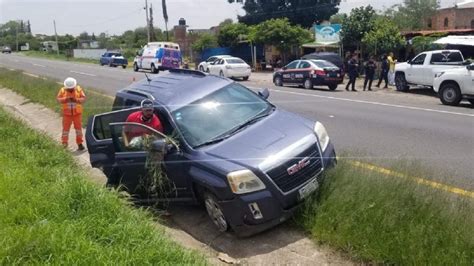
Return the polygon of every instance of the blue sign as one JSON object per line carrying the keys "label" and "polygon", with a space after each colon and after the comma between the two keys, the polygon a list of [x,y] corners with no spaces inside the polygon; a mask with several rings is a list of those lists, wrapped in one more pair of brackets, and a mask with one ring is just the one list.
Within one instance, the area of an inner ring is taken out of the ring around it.
{"label": "blue sign", "polygon": [[340,35],[341,25],[339,24],[332,24],[330,25],[316,25],[315,28],[315,32],[316,42],[322,44],[335,44],[340,42]]}

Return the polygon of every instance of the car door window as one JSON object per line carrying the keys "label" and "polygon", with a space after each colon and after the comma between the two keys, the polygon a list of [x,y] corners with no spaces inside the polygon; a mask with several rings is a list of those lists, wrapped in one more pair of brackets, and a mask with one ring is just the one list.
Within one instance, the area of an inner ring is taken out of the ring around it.
{"label": "car door window", "polygon": [[115,146],[116,152],[146,152],[150,151],[152,143],[157,140],[164,139],[165,137],[164,135],[153,129],[141,124],[131,123],[122,123],[113,123],[110,125],[111,133]]}
{"label": "car door window", "polygon": [[442,64],[458,64],[463,62],[463,60],[461,54],[459,53],[453,52],[455,53],[444,52],[446,53],[436,53],[432,54],[431,61],[430,59],[430,64],[435,64],[433,65]]}
{"label": "car door window", "polygon": [[125,122],[129,114],[133,112],[138,110],[138,108],[132,108],[134,109],[120,110],[98,115],[95,116],[92,123],[92,134],[95,140],[100,141],[111,139],[112,135],[110,129],[110,124],[116,122]]}
{"label": "car door window", "polygon": [[298,67],[298,69],[303,69],[311,67],[311,66],[308,62],[304,61],[301,61],[301,62]]}
{"label": "car door window", "polygon": [[214,61],[217,59],[215,57],[211,57],[209,58],[208,58],[207,62],[209,63]]}
{"label": "car door window", "polygon": [[423,65],[424,62],[426,57],[426,54],[422,54],[418,56],[412,60],[411,64],[414,65]]}
{"label": "car door window", "polygon": [[300,61],[294,61],[292,62],[286,66],[286,68],[287,70],[296,69],[299,62]]}

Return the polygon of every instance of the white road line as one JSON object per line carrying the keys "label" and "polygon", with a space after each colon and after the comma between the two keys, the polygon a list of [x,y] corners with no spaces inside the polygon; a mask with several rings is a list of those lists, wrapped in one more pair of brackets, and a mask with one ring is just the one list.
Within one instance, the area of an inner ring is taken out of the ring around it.
{"label": "white road line", "polygon": [[9,68],[10,71],[15,71],[17,69]]}
{"label": "white road line", "polygon": [[362,100],[358,100],[328,96],[324,96],[320,95],[310,94],[295,92],[284,91],[275,89],[270,89],[270,91],[292,94],[296,95],[300,95],[312,97],[322,98],[334,100],[353,102],[360,103],[370,104],[375,105],[392,107],[406,109],[423,111],[440,113],[456,115],[472,117],[474,117],[474,114],[470,114],[455,112],[439,110],[426,108],[417,107],[400,105],[393,104],[389,104],[377,102],[373,102]]}
{"label": "white road line", "polygon": [[69,72],[73,73],[89,76],[96,77],[96,75],[82,72],[76,71],[71,71]]}
{"label": "white road line", "polygon": [[39,78],[40,78],[40,76],[33,74],[25,72],[22,73],[24,74],[32,77]]}
{"label": "white road line", "polygon": [[34,66],[42,67],[45,68],[46,66],[38,64],[33,63]]}

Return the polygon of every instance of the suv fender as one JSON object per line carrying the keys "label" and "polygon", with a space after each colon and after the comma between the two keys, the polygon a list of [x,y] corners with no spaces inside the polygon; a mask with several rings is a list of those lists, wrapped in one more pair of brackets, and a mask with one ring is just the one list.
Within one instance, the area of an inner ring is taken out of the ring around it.
{"label": "suv fender", "polygon": [[[209,191],[215,195],[219,195],[219,198],[224,199],[228,199],[233,198],[233,194],[230,190],[225,180],[224,180],[218,176],[213,174],[208,171],[194,166],[190,168],[189,173],[192,178],[194,184],[205,190]],[[201,197],[203,195],[198,195]],[[195,192],[199,192],[199,190]]]}

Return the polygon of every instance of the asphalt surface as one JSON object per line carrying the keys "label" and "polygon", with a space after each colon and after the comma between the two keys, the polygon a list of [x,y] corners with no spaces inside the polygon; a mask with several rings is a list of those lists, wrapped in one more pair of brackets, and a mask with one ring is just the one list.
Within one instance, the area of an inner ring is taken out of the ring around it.
{"label": "asphalt surface", "polygon": [[[439,180],[446,184],[470,190],[474,190],[474,108],[465,101],[459,107],[443,106],[432,91],[427,89],[415,89],[408,93],[399,93],[390,89],[365,92],[346,92],[341,84],[336,91],[328,91],[326,87],[310,90],[294,87],[275,87],[271,81],[271,74],[254,73],[249,81],[241,83],[252,88],[269,88],[271,93],[269,100],[279,107],[298,113],[311,119],[321,121],[326,127],[339,155],[347,155],[357,160],[367,160],[382,166],[388,166],[401,163],[414,163],[420,167],[430,171],[430,175],[423,178]],[[131,83],[135,77],[136,81],[145,77],[145,72],[136,73],[129,69],[102,67],[97,65],[49,60],[12,55],[0,55],[0,67],[22,70],[29,73],[63,80],[69,76],[75,77],[82,86],[95,88],[112,96],[120,89]]]}

